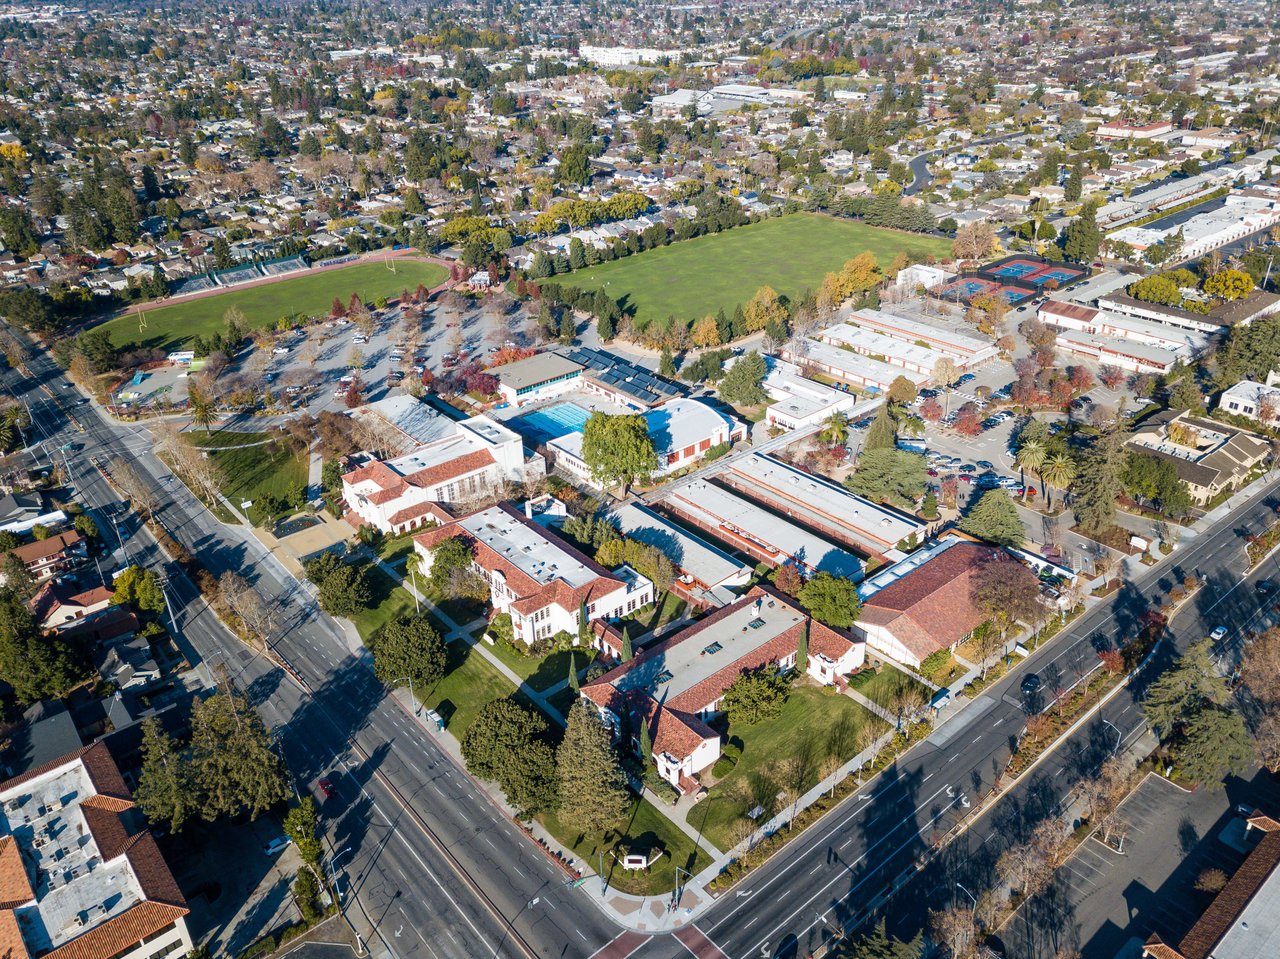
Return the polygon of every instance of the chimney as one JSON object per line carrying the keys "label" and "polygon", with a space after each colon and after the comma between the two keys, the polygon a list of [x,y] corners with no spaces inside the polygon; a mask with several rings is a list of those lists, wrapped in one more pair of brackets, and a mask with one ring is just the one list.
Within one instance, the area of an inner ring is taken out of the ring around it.
{"label": "chimney", "polygon": [[526,519],[533,520],[533,514],[532,499],[526,499],[524,503],[524,511]]}
{"label": "chimney", "polygon": [[757,598],[752,607],[752,620],[760,619],[762,614],[763,598]]}

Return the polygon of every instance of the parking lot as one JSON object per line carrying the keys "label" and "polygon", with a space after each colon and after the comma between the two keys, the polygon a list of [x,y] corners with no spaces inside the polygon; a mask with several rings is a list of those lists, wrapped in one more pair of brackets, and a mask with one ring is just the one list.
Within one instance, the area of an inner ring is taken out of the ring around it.
{"label": "parking lot", "polygon": [[1122,853],[1092,837],[1081,845],[1042,893],[1026,902],[998,934],[1006,959],[1051,959],[1064,948],[1078,948],[1083,959],[1138,959],[1143,941],[1157,931],[1166,942],[1177,943],[1210,903],[1212,894],[1195,889],[1196,880],[1206,869],[1217,868],[1229,875],[1240,865],[1257,834],[1247,836],[1237,806],[1273,814],[1280,810],[1280,790],[1271,776],[1262,770],[1247,780],[1229,779],[1224,790],[1187,791],[1160,777],[1148,776],[1119,808],[1126,832]]}

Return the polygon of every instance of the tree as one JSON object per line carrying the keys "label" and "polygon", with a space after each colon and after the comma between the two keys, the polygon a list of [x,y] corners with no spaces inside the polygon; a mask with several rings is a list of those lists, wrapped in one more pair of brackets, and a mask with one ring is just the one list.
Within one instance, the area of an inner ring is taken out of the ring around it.
{"label": "tree", "polygon": [[112,605],[130,605],[142,612],[157,614],[164,612],[166,605],[163,589],[159,576],[154,571],[133,564],[119,574],[114,581],[114,592],[111,599]]}
{"label": "tree", "polygon": [[219,596],[260,646],[265,646],[276,632],[278,625],[277,609],[274,605],[264,602],[260,594],[241,576],[233,571],[227,570],[218,579]]}
{"label": "tree", "polygon": [[349,616],[368,607],[369,591],[364,568],[348,564],[332,553],[323,553],[305,564],[306,575],[317,586],[319,603],[324,612],[337,616]]}
{"label": "tree", "polygon": [[134,798],[151,824],[164,823],[170,832],[176,834],[196,811],[199,798],[196,793],[193,770],[174,740],[166,734],[156,717],[148,717],[142,723],[142,765]]}
{"label": "tree", "polygon": [[300,799],[297,805],[291,807],[284,819],[283,826],[285,834],[291,839],[304,862],[314,870],[318,867],[323,855],[323,846],[318,836],[318,822],[314,801],[309,795]]}
{"label": "tree", "polygon": [[34,576],[19,556],[9,551],[0,562],[0,579],[3,583],[3,589],[24,602],[29,601],[36,593],[38,585]]}
{"label": "tree", "polygon": [[467,768],[473,775],[496,782],[522,818],[529,818],[538,812],[553,808],[558,796],[554,755],[543,738],[548,726],[540,715],[523,707],[510,698],[492,701],[483,707],[463,735],[461,749]]}
{"label": "tree", "polygon": [[849,419],[845,413],[837,411],[831,414],[824,423],[823,428],[819,435],[822,441],[835,445],[842,445],[848,440],[849,426]]}
{"label": "tree", "polygon": [[1006,641],[1011,627],[1018,622],[1029,624],[1035,622],[1040,614],[1039,594],[1040,584],[1037,576],[1021,563],[1005,560],[993,560],[980,567],[975,573],[970,584],[971,598],[974,604],[989,615],[1002,647]]}
{"label": "tree", "polygon": [[634,656],[634,650],[628,627],[624,625],[622,628],[621,635],[619,653],[622,662],[629,662]]}
{"label": "tree", "polygon": [[188,391],[188,411],[193,423],[197,426],[207,431],[212,423],[217,420],[217,402],[208,394],[193,385]]}
{"label": "tree", "polygon": [[1123,437],[1113,428],[1103,431],[1083,453],[1074,484],[1074,511],[1079,525],[1088,534],[1097,535],[1114,524],[1116,499],[1123,487],[1121,473],[1124,465]]}
{"label": "tree", "polygon": [[1097,256],[1104,236],[1097,223],[1093,207],[1087,205],[1081,215],[1069,223],[1063,233],[1063,253],[1070,260],[1081,263],[1092,262]]}
{"label": "tree", "polygon": [[889,405],[885,403],[880,408],[867,432],[863,447],[864,454],[871,451],[893,449],[897,446],[897,424]]}
{"label": "tree", "polygon": [[11,686],[19,703],[25,705],[44,699],[61,697],[86,674],[87,666],[78,650],[55,634],[43,637],[24,599],[8,589],[0,587],[0,679]]}
{"label": "tree", "polygon": [[[1021,470],[1035,472],[1039,471],[1046,461],[1047,451],[1042,441],[1032,439],[1021,444],[1017,452],[1016,461]],[[1024,502],[1026,494],[1024,489]]]}
{"label": "tree", "polygon": [[835,576],[829,572],[819,571],[802,586],[797,597],[815,618],[827,625],[839,628],[848,628],[856,622],[861,612],[861,605],[856,586],[850,579]]}
{"label": "tree", "polygon": [[621,484],[623,498],[632,482],[646,483],[659,466],[653,441],[649,434],[647,421],[638,414],[612,415],[594,411],[583,428],[582,456],[595,482],[606,489]]}
{"label": "tree", "polygon": [[787,310],[780,300],[778,294],[772,287],[766,285],[759,288],[743,308],[748,332],[757,332],[775,324],[785,326],[788,316]]}
{"label": "tree", "polygon": [[774,718],[780,713],[788,694],[789,682],[775,667],[741,672],[724,692],[722,701],[731,725],[753,725],[766,719]]}
{"label": "tree", "polygon": [[1205,293],[1226,301],[1232,301],[1249,295],[1254,290],[1254,282],[1252,276],[1243,270],[1233,269],[1226,269],[1210,276],[1205,280],[1202,287]]}
{"label": "tree", "polygon": [[474,558],[471,546],[458,537],[449,537],[432,547],[430,573],[428,580],[431,591],[438,597],[457,596],[483,601],[489,597],[489,589],[483,578],[473,569]]}
{"label": "tree", "polygon": [[1188,717],[1172,745],[1174,754],[1183,774],[1211,788],[1220,788],[1226,776],[1243,774],[1256,760],[1256,751],[1243,719],[1238,710],[1209,706],[1197,710]]}
{"label": "tree", "polygon": [[149,517],[153,515],[159,504],[159,499],[154,489],[129,460],[118,459],[111,462],[109,469],[109,475],[121,492],[130,502],[133,508]]}
{"label": "tree", "polygon": [[892,503],[912,509],[917,500],[923,495],[926,484],[925,457],[897,449],[880,449],[865,452],[860,456],[857,471],[845,481],[845,486],[851,491],[874,501]]}
{"label": "tree", "polygon": [[1164,739],[1171,739],[1181,723],[1193,714],[1207,707],[1225,707],[1231,700],[1230,689],[1214,665],[1211,640],[1205,639],[1192,644],[1186,653],[1174,662],[1173,666],[1152,682],[1148,688],[1142,704],[1143,712],[1155,731]]}
{"label": "tree", "polygon": [[918,931],[915,938],[909,941],[903,941],[887,934],[885,919],[882,917],[871,930],[859,939],[846,941],[841,947],[838,955],[840,959],[919,959],[922,949],[923,933]]}
{"label": "tree", "polygon": [[995,226],[986,222],[967,223],[959,228],[951,244],[953,255],[959,259],[980,261],[986,258],[992,251],[995,245]]}
{"label": "tree", "polygon": [[718,396],[727,402],[741,406],[752,406],[764,403],[769,398],[761,385],[767,372],[765,362],[758,352],[753,350],[740,357],[724,375],[717,387]]}
{"label": "tree", "polygon": [[556,752],[556,771],[559,793],[559,814],[575,828],[591,833],[603,831],[622,822],[633,802],[612,744],[610,735],[594,706],[584,700],[578,700],[570,711],[564,737]]}
{"label": "tree", "polygon": [[270,734],[257,713],[243,696],[230,690],[222,690],[207,698],[196,701],[192,713],[191,756],[200,799],[201,816],[210,822],[220,816],[236,816],[246,812],[253,819],[288,797],[288,783],[281,759],[271,748]]}
{"label": "tree", "polygon": [[992,543],[1004,546],[1019,546],[1025,540],[1025,530],[1015,505],[1004,489],[993,489],[986,492],[968,511],[959,524],[963,531]]}
{"label": "tree", "polygon": [[1046,508],[1051,505],[1049,500],[1048,487],[1052,486],[1064,490],[1069,489],[1074,481],[1077,472],[1075,462],[1066,452],[1059,452],[1047,457],[1041,469],[1041,479],[1045,489]]}
{"label": "tree", "polygon": [[440,680],[445,673],[446,655],[444,644],[427,618],[401,615],[387,622],[370,637],[369,646],[373,655],[375,675],[382,683],[396,688],[409,679],[415,690],[425,690]]}

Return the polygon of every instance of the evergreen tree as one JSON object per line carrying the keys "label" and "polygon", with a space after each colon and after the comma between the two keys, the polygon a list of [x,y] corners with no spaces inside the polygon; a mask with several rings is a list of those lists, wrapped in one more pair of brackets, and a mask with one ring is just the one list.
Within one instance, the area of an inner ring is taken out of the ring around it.
{"label": "evergreen tree", "polygon": [[1086,206],[1083,212],[1067,226],[1063,233],[1063,252],[1067,259],[1081,263],[1091,262],[1097,257],[1104,236],[1096,221],[1095,212],[1092,206]]}
{"label": "evergreen tree", "polygon": [[634,652],[628,626],[624,626],[622,630],[620,649],[620,657],[623,662],[628,662],[633,658]]}
{"label": "evergreen tree", "polygon": [[193,709],[191,751],[203,818],[210,821],[222,816],[236,816],[247,812],[253,819],[288,797],[288,784],[281,760],[271,748],[270,735],[258,714],[243,696],[229,691],[220,691],[209,698],[197,701]]}
{"label": "evergreen tree", "polygon": [[1172,737],[1180,724],[1199,711],[1208,707],[1223,707],[1231,702],[1231,692],[1225,680],[1216,669],[1211,640],[1205,639],[1192,644],[1184,655],[1178,658],[1172,667],[1159,676],[1148,688],[1142,704],[1143,712],[1155,731],[1164,739]]}
{"label": "evergreen tree", "polygon": [[1004,489],[994,489],[986,492],[968,511],[959,524],[963,531],[992,543],[1004,546],[1019,546],[1025,540],[1025,530],[1015,506]]}
{"label": "evergreen tree", "polygon": [[179,832],[188,818],[195,813],[198,800],[192,768],[173,739],[167,735],[154,717],[148,717],[142,724],[142,765],[134,798],[151,824],[165,823],[172,834]]}
{"label": "evergreen tree", "polygon": [[622,822],[633,802],[621,770],[607,730],[594,707],[581,699],[570,711],[564,737],[556,753],[556,766],[559,791],[559,813],[578,828],[590,832],[598,832]]}
{"label": "evergreen tree", "polygon": [[1065,200],[1070,203],[1079,202],[1083,189],[1083,167],[1081,161],[1077,160],[1072,165],[1064,189]]}
{"label": "evergreen tree", "polygon": [[661,353],[659,371],[661,375],[670,378],[675,378],[677,375],[677,371],[673,356],[669,347],[664,346]]}
{"label": "evergreen tree", "polygon": [[404,615],[391,619],[370,636],[368,645],[373,655],[375,675],[384,684],[394,687],[402,685],[406,679],[411,680],[416,691],[424,691],[444,675],[446,660],[444,644],[427,618]]}
{"label": "evergreen tree", "polygon": [[607,314],[598,315],[597,324],[597,334],[600,340],[607,343],[613,339],[615,335],[615,328],[612,318]]}
{"label": "evergreen tree", "polygon": [[1095,535],[1115,524],[1115,499],[1123,489],[1122,474],[1124,465],[1123,438],[1115,429],[1110,429],[1097,437],[1091,446],[1084,451],[1073,487],[1073,508],[1078,523],[1085,532]]}
{"label": "evergreen tree", "polygon": [[638,716],[639,728],[639,743],[641,756],[646,766],[652,762],[652,743],[650,730],[648,720],[643,716]]}
{"label": "evergreen tree", "polygon": [[798,672],[803,675],[807,672],[809,653],[809,633],[808,622],[802,623],[802,631],[797,646],[797,654],[796,667]]}
{"label": "evergreen tree", "polygon": [[867,433],[863,448],[864,453],[869,451],[895,448],[897,439],[897,427],[888,402],[880,407]]}

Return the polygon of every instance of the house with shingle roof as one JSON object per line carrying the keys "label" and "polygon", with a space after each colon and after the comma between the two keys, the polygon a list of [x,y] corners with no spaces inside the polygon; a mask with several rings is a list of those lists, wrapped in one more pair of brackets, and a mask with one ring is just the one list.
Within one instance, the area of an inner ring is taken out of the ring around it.
{"label": "house with shingle roof", "polygon": [[865,580],[858,588],[863,602],[862,613],[854,628],[871,648],[894,660],[918,668],[930,654],[959,645],[990,616],[974,603],[971,593],[973,578],[980,568],[992,562],[1017,562],[1006,550],[957,536],[946,536]]}
{"label": "house with shingle roof", "polygon": [[[643,651],[582,688],[581,695],[597,707],[603,722],[638,753],[640,722],[648,725],[653,760],[659,774],[683,794],[701,789],[697,777],[720,758],[720,735],[708,724],[722,713],[724,693],[742,673],[771,668],[789,671],[796,668],[801,641],[807,642],[808,658],[803,671],[823,685],[841,684],[843,676],[859,668],[865,660],[865,645],[851,633],[831,628],[811,618],[800,605],[758,585],[743,597]],[[611,637],[603,630],[598,639],[608,649]]]}
{"label": "house with shingle roof", "polygon": [[99,742],[35,768],[0,785],[0,954],[10,959],[145,959],[186,954],[194,946],[185,923],[188,907],[152,835],[140,823],[129,791],[107,747]]}
{"label": "house with shingle roof", "polygon": [[[510,614],[515,638],[529,645],[565,632],[577,639],[593,621],[617,619],[655,601],[654,583],[625,565],[611,572],[520,511],[504,503],[455,519],[415,536],[414,549],[421,558],[419,573],[430,573],[435,547],[454,537],[468,545],[473,555],[472,568],[489,583],[491,606],[496,612]],[[589,622],[578,621],[584,608]]]}
{"label": "house with shingle roof", "polygon": [[1224,422],[1195,416],[1186,410],[1165,410],[1146,419],[1125,445],[1129,450],[1171,462],[1196,504],[1204,505],[1224,490],[1239,487],[1254,468],[1271,454],[1271,443],[1262,436]]}

